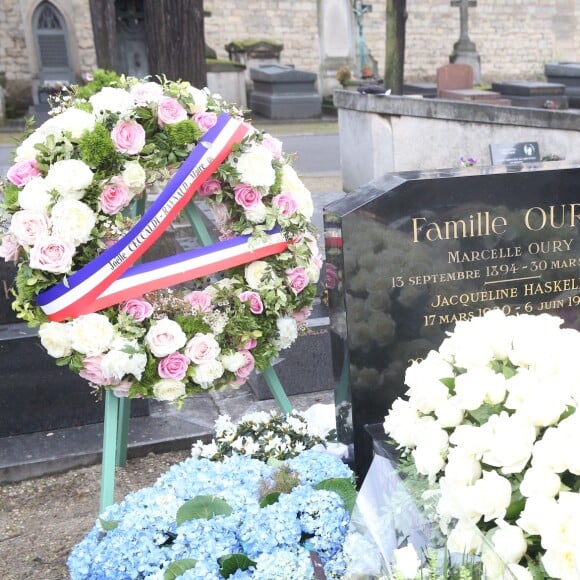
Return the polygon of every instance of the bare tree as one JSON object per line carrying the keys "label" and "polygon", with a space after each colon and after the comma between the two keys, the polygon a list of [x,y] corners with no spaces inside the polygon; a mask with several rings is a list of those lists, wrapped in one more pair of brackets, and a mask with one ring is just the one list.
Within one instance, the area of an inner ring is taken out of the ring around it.
{"label": "bare tree", "polygon": [[402,94],[403,90],[404,66],[405,40],[405,27],[407,16],[407,0],[387,0],[386,7],[386,41],[384,85],[386,89],[390,89],[392,94]]}
{"label": "bare tree", "polygon": [[164,74],[171,79],[178,79],[190,81],[193,85],[201,88],[206,85],[204,22],[203,0],[144,0],[146,20],[147,40],[149,55],[149,67],[151,75]]}

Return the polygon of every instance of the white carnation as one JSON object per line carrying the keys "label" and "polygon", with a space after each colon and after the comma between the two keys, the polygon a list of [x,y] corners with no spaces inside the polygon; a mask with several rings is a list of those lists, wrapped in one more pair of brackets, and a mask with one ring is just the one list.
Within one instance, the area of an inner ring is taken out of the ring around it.
{"label": "white carnation", "polygon": [[224,368],[220,361],[216,359],[197,365],[194,368],[192,377],[193,381],[197,383],[204,389],[210,388],[213,382],[220,378],[224,372]]}
{"label": "white carnation", "polygon": [[74,199],[66,199],[59,202],[53,207],[50,218],[51,220],[53,233],[64,239],[68,240],[76,246],[85,243],[91,239],[91,232],[96,223],[96,215],[89,206],[82,202]]}
{"label": "white carnation", "polygon": [[76,108],[68,108],[63,112],[49,119],[42,124],[40,128],[40,132],[46,135],[55,129],[63,133],[69,133],[72,140],[78,141],[85,131],[93,131],[95,124],[95,118],[93,114]]}
{"label": "white carnation", "polygon": [[123,89],[110,87],[105,87],[88,99],[91,104],[95,115],[100,118],[107,112],[111,112],[116,113],[122,117],[133,111],[135,104],[134,98],[130,93]]}
{"label": "white carnation", "polygon": [[22,142],[17,148],[15,152],[15,162],[31,161],[35,159],[39,152],[35,145],[44,143],[46,136],[40,129],[37,129]]}
{"label": "white carnation", "polygon": [[298,335],[298,331],[297,324],[294,318],[290,317],[282,317],[277,319],[278,336],[276,340],[276,346],[280,349],[284,349],[290,347],[296,339]]}
{"label": "white carnation", "polygon": [[64,199],[75,199],[79,200],[83,198],[86,190],[92,183],[94,174],[90,168],[83,161],[75,159],[56,161],[50,168],[46,177],[46,186],[48,190],[56,190]]}
{"label": "white carnation", "polygon": [[273,158],[271,153],[265,146],[254,144],[245,152],[238,156],[237,169],[240,175],[240,180],[245,183],[254,187],[269,187],[274,184],[276,177],[275,171],[272,164]]}
{"label": "white carnation", "polygon": [[245,270],[245,278],[249,287],[255,290],[258,290],[267,286],[273,273],[270,265],[266,262],[262,260],[257,260],[246,265]]}
{"label": "white carnation", "polygon": [[266,220],[267,214],[267,209],[265,205],[261,202],[253,207],[245,210],[245,215],[248,221],[252,223],[262,223]]}
{"label": "white carnation", "polygon": [[221,356],[221,362],[226,371],[235,372],[245,365],[245,358],[242,353],[237,352],[225,354]]}
{"label": "white carnation", "polygon": [[88,355],[95,355],[103,353],[108,350],[115,337],[114,327],[105,315],[94,313],[83,315],[73,320],[70,324],[70,335],[72,348],[80,353]]}
{"label": "white carnation", "polygon": [[193,104],[191,107],[191,112],[206,112],[207,108],[208,97],[205,91],[204,91],[192,86],[188,86],[187,89],[193,100]]}
{"label": "white carnation", "polygon": [[[139,381],[147,363],[147,357],[145,353],[135,351],[136,345],[127,341],[124,349],[118,348],[107,352],[103,358],[101,364],[104,375],[121,381],[126,375],[132,375]],[[122,347],[122,345],[117,346]]]}

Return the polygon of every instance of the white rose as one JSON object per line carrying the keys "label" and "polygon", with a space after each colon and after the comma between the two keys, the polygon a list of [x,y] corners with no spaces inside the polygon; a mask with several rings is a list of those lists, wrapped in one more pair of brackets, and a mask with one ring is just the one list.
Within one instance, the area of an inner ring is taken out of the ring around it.
{"label": "white rose", "polygon": [[527,544],[522,529],[515,525],[510,525],[502,521],[498,521],[498,528],[491,532],[490,536],[496,553],[504,562],[517,564],[527,551]]}
{"label": "white rose", "polygon": [[434,482],[436,475],[445,467],[445,461],[444,457],[447,453],[448,447],[448,434],[434,421],[430,417],[418,422],[418,434],[416,447],[412,453],[416,468],[418,472],[428,477],[430,482]]}
{"label": "white rose", "polygon": [[463,452],[470,454],[477,458],[481,458],[484,452],[488,449],[487,432],[480,427],[469,425],[458,425],[450,436],[450,443],[461,448]]}
{"label": "white rose", "polygon": [[516,415],[510,416],[504,411],[497,415],[492,415],[482,429],[488,433],[488,449],[483,456],[483,462],[494,467],[500,467],[502,472],[507,474],[520,472],[530,459],[536,438],[536,431],[534,427]]}
{"label": "white rose", "polygon": [[576,565],[578,558],[575,554],[571,546],[565,545],[559,548],[547,549],[541,557],[542,563],[549,578],[556,578],[570,580],[574,580],[578,579],[578,569]]}
{"label": "white rose", "polygon": [[485,578],[505,578],[506,564],[498,555],[486,542],[482,547],[481,560],[484,570]]}
{"label": "white rose", "polygon": [[34,145],[44,143],[46,136],[43,132],[37,129],[22,142],[17,148],[15,152],[15,162],[31,161],[35,159],[39,152]]}
{"label": "white rose", "polygon": [[482,471],[480,462],[472,455],[464,452],[461,448],[452,448],[449,452],[445,469],[445,477],[454,485],[460,485],[464,486],[474,484],[481,476]]}
{"label": "white rose", "polygon": [[91,240],[91,232],[96,223],[96,215],[89,206],[82,202],[74,199],[66,199],[59,202],[52,208],[51,215],[51,220],[53,233],[64,239],[68,240],[77,246]]}
{"label": "white rose", "polygon": [[533,577],[529,571],[524,567],[520,565],[516,564],[508,564],[507,568],[515,580],[533,580]]}
{"label": "white rose", "polygon": [[185,395],[185,384],[181,381],[173,379],[161,379],[153,385],[153,393],[156,399],[160,401],[173,401]]}
{"label": "white rose", "polygon": [[496,373],[489,368],[477,367],[455,377],[455,387],[456,399],[461,408],[468,410],[473,410],[477,409],[483,404],[487,394],[488,381],[494,381]]}
{"label": "white rose", "polygon": [[63,112],[49,119],[42,124],[39,130],[46,135],[50,133],[52,130],[57,129],[62,132],[68,132],[73,140],[78,140],[83,135],[84,131],[93,131],[95,124],[95,118],[93,114],[76,108],[68,108]]}
{"label": "white rose", "polygon": [[408,401],[398,398],[393,404],[391,409],[385,419],[383,426],[386,434],[396,441],[398,445],[408,448],[415,447],[417,440],[419,415],[416,409],[410,405]]}
{"label": "white rose", "polygon": [[128,113],[132,112],[135,106],[135,101],[132,95],[123,89],[110,87],[105,87],[88,99],[92,106],[94,114],[100,119],[106,111],[119,114],[122,117]]}
{"label": "white rose", "polygon": [[194,105],[190,106],[191,112],[204,112],[207,110],[207,106],[208,96],[204,91],[192,86],[186,88],[193,100],[193,104]]}
{"label": "white rose", "polygon": [[105,354],[102,360],[101,365],[104,374],[109,377],[119,380],[123,379],[127,375],[132,375],[139,381],[147,363],[147,357],[145,353],[139,352],[134,352],[134,345],[127,343],[128,349],[124,350],[118,349],[111,350]]}
{"label": "white rose", "polygon": [[409,544],[405,547],[394,550],[393,555],[394,567],[397,573],[397,576],[400,575],[404,578],[415,578],[421,566],[421,562],[412,544]]}
{"label": "white rose", "polygon": [[145,341],[154,356],[159,357],[165,357],[183,347],[187,343],[187,338],[185,334],[178,323],[167,318],[163,318],[153,323],[145,336]]}
{"label": "white rose", "polygon": [[262,223],[266,220],[267,214],[267,209],[265,205],[261,202],[255,206],[244,211],[245,215],[249,222],[258,224]]}
{"label": "white rose", "polygon": [[80,353],[90,355],[95,355],[103,353],[108,349],[115,337],[114,328],[105,315],[94,313],[83,315],[73,320],[70,324],[70,335],[72,348]]}
{"label": "white rose", "polygon": [[555,473],[548,469],[542,466],[532,466],[527,469],[520,485],[520,492],[525,497],[539,496],[546,497],[554,497],[559,492],[561,485],[560,477]]}
{"label": "white rose", "polygon": [[142,192],[145,187],[146,181],[146,172],[138,161],[130,161],[125,164],[125,169],[120,173],[124,183],[128,186],[130,190],[136,194]]}
{"label": "white rose", "polygon": [[438,421],[442,428],[457,427],[462,423],[464,416],[464,412],[460,407],[455,397],[451,397],[436,406],[434,411]]}
{"label": "white rose", "polygon": [[281,191],[286,192],[290,192],[294,198],[297,204],[297,209],[302,215],[308,219],[311,219],[313,214],[313,203],[311,193],[301,181],[293,167],[289,165],[284,165],[282,169]]}
{"label": "white rose", "polygon": [[413,363],[407,370],[405,376],[405,384],[409,386],[409,403],[419,411],[426,414],[433,412],[435,408],[444,403],[450,396],[449,389],[441,381],[442,378],[448,378],[453,377],[453,370],[450,364],[442,359],[436,351],[431,351],[424,360],[419,363]]}
{"label": "white rose", "polygon": [[258,290],[267,286],[272,274],[272,268],[266,261],[258,260],[245,265],[245,278],[248,285],[254,290]]}
{"label": "white rose", "polygon": [[50,168],[46,177],[45,182],[46,186],[49,191],[54,189],[60,194],[62,198],[68,199],[70,198],[79,200],[83,198],[87,188],[92,184],[94,173],[82,160],[70,159],[55,162]]}
{"label": "white rose", "polygon": [[447,547],[452,554],[470,554],[472,555],[480,553],[483,546],[483,537],[479,529],[474,524],[460,520],[448,536],[447,543]]}
{"label": "white rose", "polygon": [[47,351],[49,355],[55,358],[60,358],[70,355],[72,352],[71,342],[67,323],[49,322],[40,325],[38,333],[42,345]]}
{"label": "white rose", "polygon": [[253,144],[247,151],[238,156],[237,171],[239,172],[241,181],[253,187],[269,187],[273,185],[276,179],[276,174],[272,164],[273,158],[271,153],[263,145]]}
{"label": "white rose", "polygon": [[297,324],[294,318],[290,317],[277,318],[278,335],[276,341],[276,346],[280,349],[284,349],[290,347],[296,339],[298,335],[298,331]]}
{"label": "white rose", "polygon": [[193,370],[192,380],[205,389],[210,388],[213,382],[220,378],[224,372],[224,366],[216,359],[211,361],[195,366]]}
{"label": "white rose", "polygon": [[153,82],[146,82],[134,85],[130,88],[130,92],[136,104],[145,106],[149,103],[158,103],[163,96],[163,88],[160,84]]}
{"label": "white rose", "polygon": [[43,213],[46,213],[47,208],[52,201],[52,197],[48,192],[45,181],[42,177],[35,177],[25,185],[18,195],[18,203],[22,209],[26,209]]}
{"label": "white rose", "polygon": [[509,480],[493,471],[491,472],[484,472],[482,478],[475,482],[473,487],[474,491],[474,503],[473,508],[483,516],[485,521],[490,521],[494,519],[502,519],[511,501],[511,486]]}
{"label": "white rose", "polygon": [[533,457],[532,464],[537,467],[543,467],[555,473],[560,473],[566,470],[568,466],[568,457],[567,447],[570,443],[569,439],[564,431],[559,428],[552,427],[545,431],[542,439],[537,441],[533,448]]}
{"label": "white rose", "polygon": [[226,370],[234,373],[245,364],[245,357],[241,353],[237,352],[230,353],[221,355],[221,362],[225,369]]}
{"label": "white rose", "polygon": [[453,485],[444,475],[438,482],[441,490],[441,494],[437,506],[437,512],[441,517],[460,520],[464,523],[471,523],[475,525],[481,518],[481,513],[475,509],[474,497],[476,492],[474,486]]}
{"label": "white rose", "polygon": [[542,496],[531,496],[526,501],[525,506],[516,522],[518,526],[522,528],[525,532],[531,535],[539,535],[544,522],[548,521],[557,512],[557,501],[553,498]]}

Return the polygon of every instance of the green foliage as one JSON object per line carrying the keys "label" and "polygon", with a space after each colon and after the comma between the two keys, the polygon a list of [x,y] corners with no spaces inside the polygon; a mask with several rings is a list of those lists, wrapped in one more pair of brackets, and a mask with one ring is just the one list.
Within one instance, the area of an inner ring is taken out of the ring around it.
{"label": "green foliage", "polygon": [[277,503],[279,498],[281,494],[278,492],[272,492],[264,496],[260,502],[260,507],[263,508],[273,504]]}
{"label": "green foliage", "polygon": [[[299,474],[290,469],[288,465],[282,464],[279,469],[273,472],[272,476],[272,480],[262,480],[260,486],[260,496],[264,502],[269,496],[277,495],[278,496],[283,493],[289,493],[300,484]],[[274,497],[270,497],[269,502],[271,503],[275,503]],[[269,504],[261,505],[261,507],[264,507]]]}
{"label": "green foliage", "polygon": [[343,501],[345,508],[352,514],[356,502],[357,494],[356,489],[352,481],[347,478],[330,478],[322,481],[315,485],[313,489],[331,491],[337,493]]}
{"label": "green foliage", "polygon": [[176,516],[176,522],[178,526],[187,521],[195,519],[211,519],[218,515],[224,515],[229,516],[232,512],[231,506],[225,501],[217,496],[209,495],[200,495],[182,505],[178,510]]}
{"label": "green foliage", "polygon": [[188,145],[198,142],[202,135],[202,133],[196,123],[190,120],[184,120],[174,124],[167,124],[163,129],[167,136],[172,147],[176,149],[186,149]]}
{"label": "green foliage", "polygon": [[242,553],[236,554],[229,554],[218,559],[218,563],[220,564],[220,573],[224,578],[228,578],[238,570],[244,571],[255,565],[256,567],[256,562],[252,560]]}
{"label": "green foliage", "polygon": [[111,531],[117,528],[118,526],[118,521],[116,520],[106,520],[102,518],[99,518],[99,522],[102,529],[106,532]]}
{"label": "green foliage", "polygon": [[197,562],[195,559],[180,559],[182,560],[177,560],[171,563],[165,571],[164,573],[163,580],[174,580],[185,573],[188,570],[194,568]]}
{"label": "green foliage", "polygon": [[111,138],[110,133],[106,127],[97,123],[92,131],[84,133],[79,142],[79,148],[81,159],[93,169],[103,168],[107,166],[115,165],[116,150]]}
{"label": "green foliage", "polygon": [[20,207],[18,203],[19,188],[15,185],[11,183],[6,182],[2,188],[0,188],[0,193],[3,193],[4,198],[3,202],[3,206],[10,212],[14,212],[19,211]]}
{"label": "green foliage", "polygon": [[76,96],[83,99],[89,99],[94,94],[100,91],[103,87],[118,86],[122,78],[113,71],[102,69],[97,69],[92,74],[93,79],[77,89]]}

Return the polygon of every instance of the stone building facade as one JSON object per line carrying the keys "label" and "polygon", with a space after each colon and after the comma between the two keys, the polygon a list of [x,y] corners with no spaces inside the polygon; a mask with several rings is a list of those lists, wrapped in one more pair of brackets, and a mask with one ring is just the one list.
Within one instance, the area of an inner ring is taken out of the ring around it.
{"label": "stone building facade", "polygon": [[[284,43],[280,62],[330,77],[341,59],[353,65],[356,31],[352,11],[352,0],[205,0],[204,9],[212,13],[205,21],[206,43],[217,51],[218,57],[227,58],[225,45],[234,40],[267,39]],[[580,2],[572,0],[481,0],[477,7],[469,9],[469,35],[481,57],[482,81],[525,78],[542,79],[544,63],[552,61],[580,61],[580,35],[575,34],[580,16]],[[58,16],[58,24],[65,34],[67,65],[72,77],[79,78],[81,74],[93,70],[97,65],[94,47],[89,0],[2,0],[0,7],[0,71],[5,73],[7,98],[27,98],[39,84],[47,80],[41,62],[44,57],[39,49],[39,12],[47,6]],[[454,43],[459,38],[459,12],[446,0],[407,0],[405,80],[434,80],[436,68],[448,62]],[[385,24],[385,0],[366,0],[373,10],[363,16],[364,38],[370,51],[377,61],[381,72],[384,59]],[[336,58],[329,53],[343,45],[346,49]],[[342,24],[333,35],[334,21],[342,16]],[[118,4],[132,4],[126,0],[109,0]],[[323,64],[328,61],[332,63],[329,68]]]}

